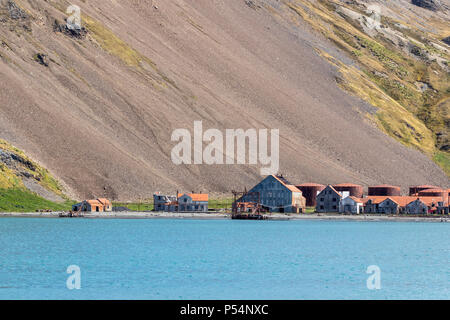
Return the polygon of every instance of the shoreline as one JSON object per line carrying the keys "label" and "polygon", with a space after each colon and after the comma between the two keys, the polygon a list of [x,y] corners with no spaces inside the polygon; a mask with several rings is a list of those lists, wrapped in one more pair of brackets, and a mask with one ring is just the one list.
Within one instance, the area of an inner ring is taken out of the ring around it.
{"label": "shoreline", "polygon": [[[373,222],[382,221],[405,222],[450,222],[450,216],[415,216],[379,215],[354,215],[332,214],[279,214],[275,213],[267,215],[269,221],[319,220],[350,221],[369,221]],[[231,220],[231,214],[220,212],[203,213],[165,212],[128,212],[89,213],[85,213],[84,217],[76,218],[63,218],[66,219],[178,219],[211,220]],[[59,218],[59,212],[44,212],[22,213],[4,213],[0,212],[0,218]]]}

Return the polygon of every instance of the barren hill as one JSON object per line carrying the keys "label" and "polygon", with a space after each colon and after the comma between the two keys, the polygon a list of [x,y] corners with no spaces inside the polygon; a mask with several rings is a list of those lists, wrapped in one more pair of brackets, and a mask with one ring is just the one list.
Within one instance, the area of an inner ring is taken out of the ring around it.
{"label": "barren hill", "polygon": [[[375,89],[367,87],[352,93],[351,75],[359,83],[355,70],[362,70],[359,52],[353,56],[311,21],[322,10],[328,10],[344,23],[352,19],[330,6],[330,1],[222,0],[119,1],[113,0],[62,1],[24,0],[0,0],[0,136],[51,171],[74,197],[104,196],[124,200],[147,197],[155,191],[189,190],[223,192],[251,185],[260,179],[259,167],[246,165],[174,165],[171,159],[172,132],[180,127],[193,131],[194,121],[202,120],[204,129],[267,128],[280,130],[280,171],[294,182],[315,182],[326,183],[351,182],[367,184],[386,183],[405,186],[426,183],[449,187],[449,177],[431,159],[440,147],[435,134],[446,129],[434,129],[421,118],[418,110],[409,109],[377,87],[377,101],[385,101],[387,111],[361,94]],[[440,35],[448,26],[448,9],[445,5],[436,13],[417,6],[421,19],[433,21]],[[66,9],[71,3],[81,7],[83,31],[74,33],[65,27]],[[436,67],[437,77],[448,76],[443,53],[444,65]],[[369,79],[374,86],[380,86],[374,79]],[[448,50],[449,46],[442,42],[441,46]]]}

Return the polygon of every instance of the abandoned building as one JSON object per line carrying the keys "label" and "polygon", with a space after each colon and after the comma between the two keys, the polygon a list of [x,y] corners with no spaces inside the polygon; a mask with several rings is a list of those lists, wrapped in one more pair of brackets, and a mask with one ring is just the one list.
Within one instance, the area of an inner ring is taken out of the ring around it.
{"label": "abandoned building", "polygon": [[[342,195],[330,185],[329,185],[317,195],[317,199],[316,212],[322,213],[326,213],[339,212],[339,206],[343,195]],[[348,196],[348,194],[345,195]]]}
{"label": "abandoned building", "polygon": [[208,194],[204,194],[186,193],[187,194],[178,193],[177,196],[167,195],[163,195],[159,193],[155,193],[153,196],[154,202],[154,211],[173,212],[208,212]]}
{"label": "abandoned building", "polygon": [[378,213],[387,214],[396,214],[400,213],[401,208],[402,208],[400,204],[396,201],[390,198],[387,198],[381,202],[378,206]]}
{"label": "abandoned building", "polygon": [[348,197],[341,199],[339,206],[339,212],[341,213],[358,214],[363,213],[363,204],[364,206],[363,200],[352,196],[348,196]]}
{"label": "abandoned building", "polygon": [[95,212],[111,212],[112,210],[112,204],[108,199],[102,198],[98,198],[100,199],[90,200],[85,200],[79,203],[72,206],[72,211]]}
{"label": "abandoned building", "polygon": [[428,206],[424,201],[420,199],[416,199],[408,204],[406,206],[405,212],[409,214],[427,214],[429,210]]}
{"label": "abandoned building", "polygon": [[208,212],[208,194],[199,194],[191,193],[189,194],[178,194],[178,211],[185,212]]}
{"label": "abandoned building", "polygon": [[[306,207],[306,200],[303,196],[302,191],[293,185],[282,176],[274,175],[268,176],[255,186],[248,192],[248,195],[244,195],[238,202],[257,202],[269,212],[288,213],[303,213]],[[256,201],[254,194],[258,195]]]}
{"label": "abandoned building", "polygon": [[166,195],[162,195],[158,192],[153,195],[154,203],[154,211],[173,212],[178,211],[178,207],[177,196]]}

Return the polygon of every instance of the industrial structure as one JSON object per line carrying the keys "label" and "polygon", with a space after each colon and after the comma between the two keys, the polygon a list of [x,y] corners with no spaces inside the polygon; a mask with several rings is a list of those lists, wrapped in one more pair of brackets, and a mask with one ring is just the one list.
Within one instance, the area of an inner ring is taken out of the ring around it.
{"label": "industrial structure", "polygon": [[336,191],[341,192],[348,192],[349,194],[349,196],[353,196],[358,198],[362,198],[363,196],[363,190],[364,192],[363,186],[355,184],[349,183],[345,183],[341,184],[333,185],[333,187]]}
{"label": "industrial structure", "polygon": [[[317,201],[316,212],[323,213],[333,213],[333,212],[357,214],[365,213],[392,214],[448,214],[449,210],[449,204],[448,200],[442,197],[416,196],[369,196],[362,198],[358,198],[348,195],[348,191],[339,193],[333,187],[329,186],[317,196]],[[336,209],[336,202],[338,202],[338,209]]]}
{"label": "industrial structure", "polygon": [[448,198],[448,190],[444,189],[436,188],[432,189],[427,189],[423,190],[418,193],[418,196],[425,197],[439,197]]}
{"label": "industrial structure", "polygon": [[100,199],[90,200],[85,200],[72,206],[72,211],[77,212],[111,212],[112,210],[112,203],[108,199],[102,198],[98,198]]}
{"label": "industrial structure", "polygon": [[316,200],[317,196],[321,191],[325,189],[325,185],[314,183],[305,183],[300,185],[296,185],[297,188],[302,191],[302,193],[306,200],[306,206],[309,207],[315,207],[316,205]]}
{"label": "industrial structure", "polygon": [[272,175],[268,176],[255,186],[246,194],[236,201],[239,202],[255,202],[255,194],[258,194],[258,204],[265,210],[270,212],[289,213],[301,213],[305,211],[306,205],[306,199],[302,196],[302,191],[288,181],[281,175]]}
{"label": "industrial structure", "polygon": [[163,195],[159,193],[155,193],[153,196],[154,202],[154,211],[175,212],[208,212],[208,203],[209,199],[208,194],[196,193],[177,193],[177,196]]}
{"label": "industrial structure", "polygon": [[409,191],[409,195],[412,196],[417,196],[421,191],[429,189],[439,189],[439,187],[430,185],[419,185],[421,186],[416,186],[410,187]]}
{"label": "industrial structure", "polygon": [[368,189],[368,195],[371,196],[400,196],[401,194],[401,188],[397,186],[387,185],[379,185],[375,186],[370,186]]}

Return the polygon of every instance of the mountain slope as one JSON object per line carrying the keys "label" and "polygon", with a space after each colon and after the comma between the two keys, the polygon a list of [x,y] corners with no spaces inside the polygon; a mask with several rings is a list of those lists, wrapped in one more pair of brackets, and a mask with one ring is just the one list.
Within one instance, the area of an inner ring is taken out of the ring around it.
{"label": "mountain slope", "polygon": [[293,181],[310,180],[325,183],[349,181],[360,183],[391,183],[405,186],[424,182],[448,186],[448,178],[430,158],[434,148],[433,133],[427,127],[422,128],[428,146],[427,154],[405,145],[383,133],[371,117],[378,110],[366,102],[342,89],[342,71],[324,57],[324,52],[346,66],[356,66],[354,60],[323,36],[315,33],[313,28],[284,2],[274,1],[160,1],[135,0],[124,2],[105,0],[73,1],[81,10],[86,34],[74,35],[62,28],[68,1],[14,0],[20,10],[8,10],[9,1],[3,1],[4,10],[0,12],[0,136],[24,151],[43,165],[68,186],[67,191],[75,197],[105,196],[116,199],[135,199],[159,191],[189,190],[223,192],[248,186],[260,179],[257,166],[175,166],[171,160],[171,133],[178,128],[193,130],[194,121],[203,120],[203,128],[280,128],[280,170]]}

